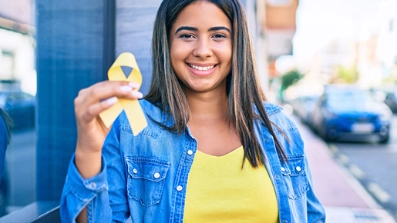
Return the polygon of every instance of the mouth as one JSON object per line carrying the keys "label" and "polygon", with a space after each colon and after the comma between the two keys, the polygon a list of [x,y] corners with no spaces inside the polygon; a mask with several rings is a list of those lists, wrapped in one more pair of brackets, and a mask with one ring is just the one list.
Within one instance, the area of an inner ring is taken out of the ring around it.
{"label": "mouth", "polygon": [[187,63],[188,66],[196,70],[201,71],[207,71],[212,69],[218,65],[216,64],[217,65],[207,66],[199,66]]}

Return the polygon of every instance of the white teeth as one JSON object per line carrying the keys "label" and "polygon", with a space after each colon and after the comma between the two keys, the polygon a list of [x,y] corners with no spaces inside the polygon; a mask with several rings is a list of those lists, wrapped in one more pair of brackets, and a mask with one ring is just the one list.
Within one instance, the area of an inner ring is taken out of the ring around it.
{"label": "white teeth", "polygon": [[212,66],[202,67],[189,64],[189,66],[193,68],[194,69],[201,71],[206,71],[215,67],[216,66]]}

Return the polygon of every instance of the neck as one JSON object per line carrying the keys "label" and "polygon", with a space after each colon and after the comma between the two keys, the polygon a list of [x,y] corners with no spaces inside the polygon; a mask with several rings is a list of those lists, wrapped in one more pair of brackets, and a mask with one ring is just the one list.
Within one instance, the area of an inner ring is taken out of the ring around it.
{"label": "neck", "polygon": [[186,95],[190,110],[190,119],[193,120],[200,121],[226,120],[227,110],[227,103],[228,105],[227,99],[226,92],[222,93],[218,92],[207,92],[209,93],[191,94]]}

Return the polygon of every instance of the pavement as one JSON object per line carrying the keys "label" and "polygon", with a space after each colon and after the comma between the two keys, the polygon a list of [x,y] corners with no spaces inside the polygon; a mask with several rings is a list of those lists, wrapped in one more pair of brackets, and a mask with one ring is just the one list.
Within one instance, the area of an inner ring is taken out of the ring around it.
{"label": "pavement", "polygon": [[326,223],[396,223],[389,213],[380,206],[348,170],[342,165],[338,159],[334,158],[332,150],[328,145],[297,118],[291,114],[292,118],[298,126],[305,144],[305,148],[310,168],[312,173],[314,190],[320,200],[325,207],[327,218]]}

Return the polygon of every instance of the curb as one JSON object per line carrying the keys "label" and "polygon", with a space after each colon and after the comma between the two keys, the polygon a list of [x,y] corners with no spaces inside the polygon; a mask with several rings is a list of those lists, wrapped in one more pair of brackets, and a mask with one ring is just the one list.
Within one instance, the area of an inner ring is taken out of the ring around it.
{"label": "curb", "polygon": [[361,170],[358,166],[350,162],[346,155],[342,152],[336,146],[331,143],[327,143],[330,153],[333,158],[342,168],[347,180],[349,181],[349,183],[362,198],[362,199],[366,201],[369,206],[374,209],[383,209],[389,214],[391,219],[397,219],[397,206],[389,202],[391,196],[386,192],[377,184],[373,182],[365,176],[365,172]]}

